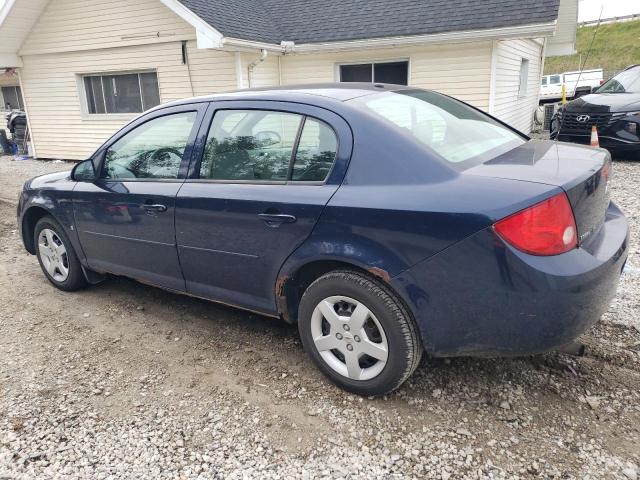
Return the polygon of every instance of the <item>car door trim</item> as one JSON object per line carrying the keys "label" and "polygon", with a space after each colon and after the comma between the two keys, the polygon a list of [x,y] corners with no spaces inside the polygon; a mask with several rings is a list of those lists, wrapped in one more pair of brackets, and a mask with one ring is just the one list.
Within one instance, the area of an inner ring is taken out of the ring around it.
{"label": "car door trim", "polygon": [[199,251],[204,251],[217,253],[238,256],[250,258],[255,259],[261,258],[257,255],[238,252],[234,252],[222,250],[191,246],[184,245],[180,245],[180,249],[181,248]]}
{"label": "car door trim", "polygon": [[174,247],[176,246],[175,242],[173,243],[168,243],[141,239],[116,235],[109,234],[87,230],[84,230],[81,232],[92,235],[105,237],[141,243],[151,244],[165,246]]}

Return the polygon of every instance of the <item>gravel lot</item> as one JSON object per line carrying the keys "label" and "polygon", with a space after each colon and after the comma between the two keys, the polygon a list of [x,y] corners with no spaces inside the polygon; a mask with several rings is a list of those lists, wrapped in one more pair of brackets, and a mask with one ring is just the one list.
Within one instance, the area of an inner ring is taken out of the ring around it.
{"label": "gravel lot", "polygon": [[[124,279],[112,279],[85,291],[71,294],[57,291],[44,278],[35,258],[24,252],[16,229],[14,205],[0,201],[0,470],[0,479],[79,478],[191,479],[196,478],[582,478],[638,478],[640,463],[640,253],[638,230],[640,219],[640,162],[626,161],[614,165],[613,196],[632,221],[632,253],[615,302],[601,321],[581,338],[588,346],[587,356],[578,358],[557,353],[514,359],[426,359],[405,387],[385,398],[364,399],[340,391],[323,379],[303,353],[295,328],[274,320],[166,292]],[[0,161],[1,198],[14,200],[24,180],[40,173],[69,168],[57,162],[15,161],[3,156]]]}

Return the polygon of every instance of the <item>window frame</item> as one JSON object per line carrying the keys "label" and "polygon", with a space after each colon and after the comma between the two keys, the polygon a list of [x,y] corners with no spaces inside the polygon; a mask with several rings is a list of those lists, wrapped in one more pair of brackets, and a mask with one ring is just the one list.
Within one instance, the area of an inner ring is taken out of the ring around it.
{"label": "window frame", "polygon": [[17,108],[14,107],[13,109],[24,110],[24,101],[22,97],[22,91],[20,85],[4,85],[0,87],[0,93],[2,100],[2,104],[0,107],[2,111],[6,111],[6,103],[7,101],[1,89],[13,89],[15,95],[18,102]]}
{"label": "window frame", "polygon": [[406,58],[381,59],[356,61],[341,62],[335,63],[334,71],[335,81],[339,83],[352,83],[350,82],[342,82],[341,77],[341,67],[354,65],[371,64],[371,72],[372,84],[377,83],[375,79],[375,74],[374,65],[379,64],[407,62],[407,86],[409,86],[411,78],[411,57]]}
{"label": "window frame", "polygon": [[530,59],[522,57],[521,59],[519,71],[518,98],[519,99],[525,98],[528,93],[528,87],[530,68]]}
{"label": "window frame", "polygon": [[[197,136],[207,112],[208,105],[205,101],[201,103],[192,103],[171,107],[164,107],[139,116],[130,122],[106,141],[90,158],[94,164],[97,175],[96,183],[127,183],[131,182],[164,183],[183,183],[187,177],[189,166],[197,149],[196,144]],[[196,118],[190,132],[178,172],[177,178],[140,178],[110,179],[103,176],[107,152],[114,144],[137,128],[148,122],[161,117],[188,112],[196,112]]]}
{"label": "window frame", "polygon": [[[270,185],[315,185],[320,186],[328,183],[338,162],[341,142],[339,133],[331,122],[316,115],[305,113],[292,109],[279,108],[275,105],[265,106],[258,106],[242,105],[238,102],[232,102],[236,105],[230,106],[214,107],[210,113],[210,118],[205,119],[202,123],[199,134],[199,143],[201,143],[201,149],[198,153],[190,168],[188,181],[202,183],[233,184]],[[298,115],[301,119],[293,145],[287,172],[287,180],[253,180],[221,179],[200,178],[200,168],[204,154],[209,132],[213,123],[216,113],[222,111],[231,111],[233,110],[249,110],[273,112]],[[323,181],[290,180],[291,178],[300,140],[307,118],[311,118],[329,127],[336,137],[336,153],[330,170]]]}
{"label": "window frame", "polygon": [[[119,71],[82,73],[76,75],[78,88],[80,93],[81,111],[81,116],[83,120],[99,120],[107,118],[120,119],[129,119],[145,112],[150,109],[144,110],[144,97],[142,91],[142,83],[140,75],[142,74],[155,73],[158,87],[158,97],[162,105],[160,78],[157,69],[141,69],[139,70],[131,70]],[[140,97],[140,103],[143,109],[141,112],[111,112],[113,113],[106,112],[106,100],[103,77],[108,76],[119,76],[122,75],[138,75],[138,85]],[[85,83],[85,79],[89,77],[100,77],[101,83],[102,96],[105,107],[105,113],[91,113],[89,108],[88,93]]]}

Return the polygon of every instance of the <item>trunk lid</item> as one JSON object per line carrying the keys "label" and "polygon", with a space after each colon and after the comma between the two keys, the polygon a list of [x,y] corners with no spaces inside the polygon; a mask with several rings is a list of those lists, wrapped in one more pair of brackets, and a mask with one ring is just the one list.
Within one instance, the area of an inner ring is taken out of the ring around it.
{"label": "trunk lid", "polygon": [[525,144],[497,157],[465,171],[465,174],[471,174],[558,186],[566,192],[574,212],[578,233],[579,243],[585,242],[602,226],[610,200],[608,182],[611,170],[611,156],[606,150],[566,143],[541,140],[531,140]]}

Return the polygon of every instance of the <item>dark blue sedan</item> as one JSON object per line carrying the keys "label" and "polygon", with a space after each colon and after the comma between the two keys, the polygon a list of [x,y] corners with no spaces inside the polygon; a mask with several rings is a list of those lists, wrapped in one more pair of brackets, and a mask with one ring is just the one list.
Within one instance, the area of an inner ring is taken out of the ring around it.
{"label": "dark blue sedan", "polygon": [[605,150],[548,141],[535,141],[472,107],[436,92],[388,85],[344,84],[240,92],[175,102],[149,111],[132,121],[71,172],[46,175],[27,182],[19,200],[18,219],[26,250],[36,255],[48,280],[61,290],[73,290],[101,281],[106,274],[124,275],[155,286],[273,316],[298,325],[304,348],[326,376],[343,388],[365,395],[383,394],[397,388],[414,371],[424,352],[435,356],[532,354],[565,345],[600,318],[612,300],[628,251],[628,221],[609,198],[610,156]]}

